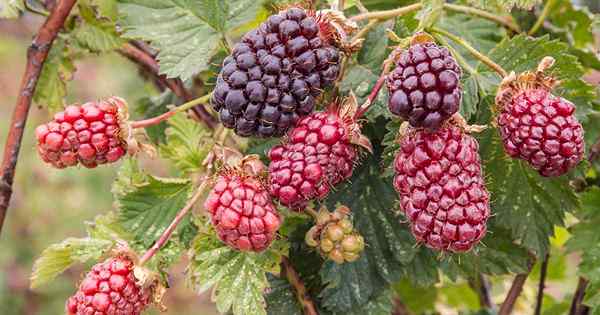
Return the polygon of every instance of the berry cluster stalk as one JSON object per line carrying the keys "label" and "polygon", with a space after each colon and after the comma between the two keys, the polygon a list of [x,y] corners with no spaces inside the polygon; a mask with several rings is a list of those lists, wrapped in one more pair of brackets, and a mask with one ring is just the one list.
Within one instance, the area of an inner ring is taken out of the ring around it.
{"label": "berry cluster stalk", "polygon": [[39,30],[27,52],[27,63],[11,121],[8,135],[4,150],[4,155],[0,171],[0,233],[2,228],[12,193],[12,185],[21,144],[22,139],[33,95],[42,69],[54,40],[58,34],[76,1],[74,0],[64,0],[58,2],[48,17]]}
{"label": "berry cluster stalk", "polygon": [[158,116],[143,120],[131,122],[131,126],[133,129],[140,128],[144,128],[155,125],[170,118],[176,114],[182,112],[201,104],[206,104],[209,100],[211,96],[211,93],[203,96],[195,99],[176,107],[169,111]]}

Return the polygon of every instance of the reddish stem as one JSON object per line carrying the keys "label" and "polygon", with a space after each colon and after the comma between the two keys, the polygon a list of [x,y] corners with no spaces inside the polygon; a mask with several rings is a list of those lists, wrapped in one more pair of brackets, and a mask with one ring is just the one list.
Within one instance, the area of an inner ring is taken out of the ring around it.
{"label": "reddish stem", "polygon": [[143,128],[155,125],[172,117],[177,113],[185,111],[191,108],[194,108],[201,104],[207,103],[211,95],[210,93],[203,96],[192,100],[179,106],[174,108],[167,112],[162,114],[145,120],[135,121],[131,122],[130,126],[134,129],[139,128]]}
{"label": "reddish stem", "polygon": [[524,274],[519,274],[515,276],[515,278],[507,295],[499,310],[498,315],[508,315],[512,313],[515,304],[517,299],[520,295],[523,289],[524,285],[529,273]]}
{"label": "reddish stem", "polygon": [[17,162],[24,131],[33,95],[42,69],[53,42],[63,25],[71,10],[75,3],[75,0],[64,0],[58,2],[48,17],[39,30],[27,52],[27,61],[19,92],[10,125],[9,133],[5,145],[3,159],[0,170],[0,233],[2,228],[12,193],[12,186]]}
{"label": "reddish stem", "polygon": [[318,311],[297,271],[293,267],[287,257],[282,256],[281,261],[281,266],[282,272],[286,277],[289,283],[291,284],[295,291],[298,301],[302,306],[304,315],[318,315]]}
{"label": "reddish stem", "polygon": [[386,62],[383,70],[381,74],[367,98],[365,102],[360,106],[354,116],[355,120],[361,118],[368,110],[375,100],[377,96],[384,84],[386,80],[387,74],[388,74],[391,62]]}
{"label": "reddish stem", "polygon": [[[160,84],[167,87],[179,98],[187,102],[191,101],[193,97],[187,90],[181,80],[177,78],[168,79],[165,75],[159,75],[159,66],[156,60],[150,53],[131,44],[127,43],[120,48],[119,52],[126,57],[139,65],[155,77]],[[201,121],[203,121],[210,129],[214,129],[216,127],[217,123],[216,119],[202,107],[193,107],[191,109]]]}
{"label": "reddish stem", "polygon": [[169,239],[172,234],[176,229],[178,225],[185,217],[193,207],[198,200],[203,194],[207,183],[207,179],[203,179],[202,183],[197,189],[194,194],[184,207],[178,212],[176,216],[171,223],[154,244],[150,249],[148,249],[140,259],[139,264],[141,266],[152,258]]}

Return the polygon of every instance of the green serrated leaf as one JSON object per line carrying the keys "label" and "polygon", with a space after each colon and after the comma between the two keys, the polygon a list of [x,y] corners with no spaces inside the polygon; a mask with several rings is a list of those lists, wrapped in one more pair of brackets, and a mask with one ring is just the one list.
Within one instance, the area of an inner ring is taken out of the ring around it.
{"label": "green serrated leaf", "polygon": [[214,298],[219,312],[226,313],[231,310],[234,315],[251,314],[266,314],[266,304],[263,293],[269,284],[265,273],[274,271],[278,265],[281,257],[281,247],[274,244],[263,253],[242,252],[234,250],[217,240],[213,233],[200,233],[192,243],[190,262],[188,269],[188,284],[201,294],[215,285]]}
{"label": "green serrated leaf", "polygon": [[352,315],[361,315],[365,314],[374,315],[387,315],[392,314],[393,307],[392,300],[392,290],[385,290],[380,294],[372,299],[367,303],[358,309],[354,309],[349,312],[339,313],[337,315],[347,314]]}
{"label": "green serrated leaf", "polygon": [[169,119],[168,123],[169,127],[165,130],[166,136],[166,143],[160,145],[159,150],[161,157],[169,159],[180,171],[187,174],[199,171],[203,168],[202,163],[212,148],[214,144],[211,133],[200,124],[191,119],[187,118],[186,114],[180,113]]}
{"label": "green serrated leaf", "polygon": [[284,279],[268,274],[267,277],[269,281],[269,289],[266,294],[267,314],[274,315],[286,314],[287,315],[302,315],[302,309],[296,298],[294,291],[289,282]]}
{"label": "green serrated leaf", "polygon": [[441,16],[443,12],[443,6],[445,1],[441,0],[422,0],[423,8],[419,12],[416,17],[420,21],[419,25],[417,29],[422,30],[432,27],[438,20]]}
{"label": "green serrated leaf", "polygon": [[10,19],[19,17],[21,12],[25,10],[25,8],[23,0],[0,0],[0,18]]}
{"label": "green serrated leaf", "polygon": [[72,265],[77,262],[83,263],[89,260],[95,260],[102,256],[114,243],[110,241],[90,238],[68,238],[61,243],[52,245],[46,249],[36,261],[34,265],[31,277],[31,287],[36,288],[50,281]]}
{"label": "green serrated leaf", "polygon": [[124,43],[124,40],[120,38],[116,30],[116,26],[115,22],[106,17],[102,16],[101,8],[93,4],[83,2],[79,4],[79,14],[82,19],[80,25],[77,26],[73,32],[73,36],[79,45],[95,53],[109,51],[119,47]]}
{"label": "green serrated leaf", "polygon": [[137,159],[131,158],[125,158],[124,161],[120,167],[115,180],[113,183],[111,191],[115,196],[121,196],[136,190],[136,188],[142,185],[147,182],[148,175],[143,172],[139,166]]}
{"label": "green serrated leaf", "polygon": [[[190,179],[165,179],[152,176],[148,176],[146,183],[134,185],[131,190],[124,194],[120,194],[116,195],[119,207],[119,223],[129,231],[133,235],[135,240],[147,247],[153,244],[154,242],[168,226],[180,209],[184,207],[190,196],[192,187]],[[185,219],[178,228],[190,224],[189,219]]]}
{"label": "green serrated leaf", "polygon": [[93,221],[89,222],[85,222],[88,236],[95,239],[115,241],[122,240],[128,241],[132,239],[132,237],[129,232],[124,229],[118,222],[118,217],[116,213],[111,211],[106,214],[97,216]]}
{"label": "green serrated leaf", "polygon": [[362,47],[357,56],[358,63],[376,73],[380,73],[383,61],[386,59],[389,53],[388,44],[388,38],[385,31],[393,25],[389,22],[377,26],[369,32],[364,41]]}
{"label": "green serrated leaf", "polygon": [[154,48],[159,50],[158,58],[160,66],[160,72],[170,78],[179,77],[185,80],[202,71],[208,69],[208,63],[211,57],[215,52],[221,40],[221,36],[205,22],[204,17],[200,15],[201,7],[198,2],[190,1],[160,0],[119,0],[120,23],[124,29],[124,37],[151,41]]}
{"label": "green serrated leaf", "polygon": [[40,106],[45,106],[52,112],[56,112],[62,110],[65,104],[65,97],[67,93],[66,86],[66,82],[71,80],[75,70],[75,66],[71,57],[67,43],[63,38],[58,37],[54,42],[40,74],[33,98],[33,101]]}

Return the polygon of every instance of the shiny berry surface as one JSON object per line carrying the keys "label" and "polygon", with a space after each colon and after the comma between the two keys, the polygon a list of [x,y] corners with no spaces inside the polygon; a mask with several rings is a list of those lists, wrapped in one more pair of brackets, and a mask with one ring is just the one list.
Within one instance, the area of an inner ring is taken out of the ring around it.
{"label": "shiny berry surface", "polygon": [[564,174],[570,169],[576,166],[583,159],[584,149],[583,128],[574,115],[575,107],[572,103],[562,98],[553,95],[545,89],[531,89],[514,96],[512,103],[502,109],[497,119],[505,150],[510,156],[525,160],[543,176],[558,176]]}
{"label": "shiny berry surface", "polygon": [[267,191],[258,179],[233,173],[224,173],[217,178],[216,183],[205,202],[205,207],[210,214],[212,223],[220,239],[232,248],[243,251],[253,251],[257,252],[265,250],[273,241],[281,223],[280,217]]}
{"label": "shiny berry surface", "polygon": [[319,21],[301,8],[290,8],[284,12],[271,16],[256,29],[249,32],[234,46],[232,54],[224,60],[211,101],[224,126],[235,130],[238,135],[263,137],[282,136],[301,117],[311,113],[315,107],[315,98],[338,77],[339,69],[340,53],[320,34]]}
{"label": "shiny berry surface", "polygon": [[438,129],[444,121],[458,111],[461,99],[461,90],[460,85],[461,69],[445,47],[439,47],[433,43],[415,44],[402,52],[396,63],[396,68],[387,76],[387,84],[389,93],[388,106],[391,112],[407,121],[414,127],[421,127],[431,129]]}
{"label": "shiny berry surface", "polygon": [[133,270],[134,265],[128,258],[114,257],[93,266],[91,271],[87,274],[81,283],[77,292],[66,301],[66,312],[70,315],[139,315],[145,310],[150,300],[150,293],[137,285]]}
{"label": "shiny berry surface", "polygon": [[336,113],[328,112],[318,112],[301,119],[295,127],[289,132],[289,138],[286,142],[271,149],[268,155],[271,161],[269,165],[269,187],[271,194],[285,206],[298,210],[303,209],[309,200],[325,198],[333,185],[334,186],[350,177],[357,159],[357,151],[354,145],[350,143],[349,136],[344,123]]}
{"label": "shiny berry surface", "polygon": [[118,116],[119,103],[125,103],[120,99],[114,97],[102,101],[86,103],[80,106],[71,105],[66,107],[64,111],[56,114],[51,122],[38,126],[35,131],[37,142],[37,150],[42,160],[57,168],[63,168],[80,164],[88,168],[93,168],[99,165],[117,161],[126,153],[127,145],[121,137]]}
{"label": "shiny berry surface", "polygon": [[437,132],[417,131],[404,137],[401,141],[401,147],[396,156],[394,164],[395,171],[394,186],[400,196],[401,207],[410,223],[412,232],[416,239],[430,248],[444,251],[461,252],[468,251],[486,235],[486,223],[490,213],[489,196],[482,173],[477,141],[456,127],[441,127]]}

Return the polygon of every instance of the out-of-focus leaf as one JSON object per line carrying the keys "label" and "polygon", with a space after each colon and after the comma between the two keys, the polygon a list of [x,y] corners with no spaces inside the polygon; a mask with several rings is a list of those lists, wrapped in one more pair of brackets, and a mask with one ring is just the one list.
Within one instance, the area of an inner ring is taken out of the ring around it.
{"label": "out-of-focus leaf", "polygon": [[54,42],[50,51],[47,59],[43,66],[33,97],[33,101],[40,106],[46,107],[52,112],[56,112],[62,110],[65,104],[65,97],[67,93],[66,87],[67,81],[71,80],[75,71],[75,66],[72,59],[69,48],[65,40],[59,37]]}
{"label": "out-of-focus leaf", "polygon": [[400,301],[411,311],[415,314],[426,314],[435,310],[435,304],[438,294],[438,288],[434,287],[426,287],[414,286],[408,279],[404,279],[392,285],[392,287],[395,293],[398,296]]}
{"label": "out-of-focus leaf", "polygon": [[25,8],[23,0],[0,0],[0,18],[3,18],[10,19],[19,17],[20,13],[25,10]]}
{"label": "out-of-focus leaf", "polygon": [[83,263],[89,260],[95,260],[102,256],[114,243],[110,241],[90,238],[68,238],[62,242],[48,247],[36,261],[34,265],[31,277],[31,287],[36,288],[50,281],[65,270],[77,262]]}

